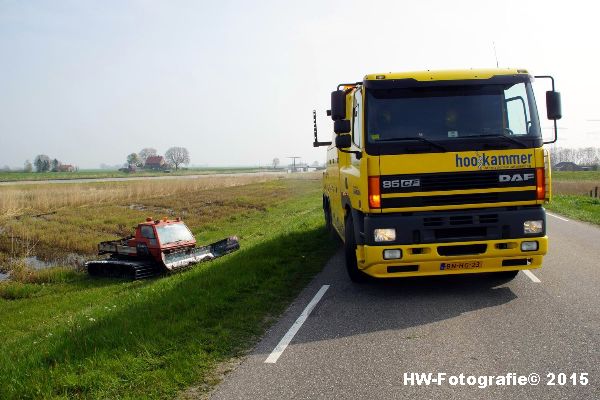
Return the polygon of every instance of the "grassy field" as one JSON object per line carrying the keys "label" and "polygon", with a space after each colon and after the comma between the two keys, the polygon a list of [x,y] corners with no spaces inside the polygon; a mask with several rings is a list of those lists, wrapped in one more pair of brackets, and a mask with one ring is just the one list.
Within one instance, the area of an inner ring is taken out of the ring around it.
{"label": "grassy field", "polygon": [[598,186],[600,191],[600,171],[579,171],[577,172],[566,171],[562,172],[553,172],[552,177],[553,193],[560,194],[564,194],[589,196],[590,190],[594,190]]}
{"label": "grassy field", "polygon": [[600,189],[600,171],[580,171],[574,172],[567,171],[563,172],[553,172],[552,177],[552,200],[545,208],[568,217],[600,225],[600,199],[589,197],[590,190],[595,190],[595,186]]}
{"label": "grassy field", "polygon": [[[80,200],[40,211],[26,207],[4,219],[2,236],[17,232],[35,244],[34,252],[54,251],[54,258],[75,251],[90,255],[98,239],[113,238],[128,232],[133,225],[148,214],[182,215],[201,243],[234,234],[240,236],[242,249],[235,253],[175,275],[144,281],[132,282],[115,279],[92,279],[70,268],[58,267],[40,272],[15,269],[16,281],[0,283],[0,398],[171,398],[190,386],[204,392],[218,381],[217,366],[243,354],[331,255],[336,245],[323,230],[318,180],[271,179],[266,181],[192,190],[170,194],[166,192],[151,198],[137,197],[122,191],[111,200],[109,195],[93,197],[93,204]],[[32,191],[31,199],[42,192]]]}
{"label": "grassy field", "polygon": [[276,184],[261,186],[247,186],[251,183],[275,182],[276,177],[257,174],[241,177],[225,175],[166,181],[152,180],[117,182],[70,184],[11,185],[0,188],[0,219],[3,231],[0,237],[0,252],[18,256],[34,255],[45,260],[56,260],[71,253],[84,254],[94,254],[96,242],[130,234],[137,223],[149,216],[156,218],[181,216],[192,225],[211,230],[211,221],[222,216],[263,207],[263,202],[276,202],[280,196],[284,196]]}
{"label": "grassy field", "polygon": [[247,172],[255,172],[265,170],[253,167],[232,167],[230,168],[225,167],[221,168],[191,168],[177,171],[173,170],[168,173],[160,171],[148,171],[140,170],[135,173],[129,173],[112,170],[82,170],[74,172],[32,172],[28,173],[24,172],[0,172],[0,182],[7,182],[33,180],[33,181],[42,180],[61,180],[84,179],[115,178],[137,177],[156,176],[179,176],[205,174],[221,174]]}
{"label": "grassy field", "polygon": [[558,181],[593,181],[600,182],[600,171],[552,171],[552,176],[553,180]]}

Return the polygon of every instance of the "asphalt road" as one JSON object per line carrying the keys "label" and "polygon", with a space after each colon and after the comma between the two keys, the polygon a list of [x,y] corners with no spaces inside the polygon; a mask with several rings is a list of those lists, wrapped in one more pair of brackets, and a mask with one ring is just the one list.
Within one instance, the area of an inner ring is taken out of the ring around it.
{"label": "asphalt road", "polygon": [[[502,284],[484,276],[471,276],[409,279],[354,285],[345,275],[342,252],[337,253],[322,271],[301,294],[243,362],[225,378],[212,394],[211,399],[486,399],[504,398],[527,399],[600,399],[600,228],[583,223],[547,216],[551,250],[545,259],[543,268],[533,271],[539,282],[522,272],[511,282]],[[506,376],[511,373],[536,379],[529,374],[537,373],[541,379],[538,385],[492,386],[468,385],[467,376]],[[317,293],[325,293],[275,363],[264,363]],[[441,384],[410,384],[410,373],[446,374]],[[551,373],[555,374],[554,385],[550,385]],[[460,374],[464,375],[465,386],[460,384]]]}

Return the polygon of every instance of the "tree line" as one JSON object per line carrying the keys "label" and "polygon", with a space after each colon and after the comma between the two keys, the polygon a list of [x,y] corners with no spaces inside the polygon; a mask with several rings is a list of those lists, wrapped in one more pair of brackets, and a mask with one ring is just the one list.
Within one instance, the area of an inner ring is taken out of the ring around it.
{"label": "tree line", "polygon": [[[174,146],[170,148],[165,152],[164,159],[165,165],[160,168],[168,167],[172,167],[178,170],[182,165],[186,165],[190,163],[190,157],[187,148]],[[147,162],[148,158],[159,156],[156,149],[152,148],[144,148],[138,153],[130,153],[126,158],[126,164],[129,169],[132,169],[138,167],[145,167]]]}
{"label": "tree line", "polygon": [[550,155],[552,163],[555,165],[562,162],[572,162],[581,166],[589,166],[596,170],[600,164],[600,148],[593,147],[579,148],[575,149],[555,146],[552,146],[550,150]]}
{"label": "tree line", "polygon": [[77,167],[71,165],[65,164],[61,161],[56,158],[51,159],[48,155],[44,154],[38,154],[34,159],[33,164],[28,160],[25,161],[23,171],[26,172],[32,172],[35,167],[36,172],[59,172],[63,170],[74,171],[78,169]]}

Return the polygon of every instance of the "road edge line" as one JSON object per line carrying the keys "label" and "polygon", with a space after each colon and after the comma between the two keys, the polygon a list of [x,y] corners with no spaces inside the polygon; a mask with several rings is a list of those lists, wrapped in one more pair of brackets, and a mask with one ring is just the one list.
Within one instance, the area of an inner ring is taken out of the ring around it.
{"label": "road edge line", "polygon": [[276,363],[278,359],[282,354],[308,317],[317,304],[321,299],[330,286],[331,285],[323,285],[293,324],[274,349],[264,362],[265,363]]}
{"label": "road edge line", "polygon": [[541,280],[536,276],[529,270],[522,270],[523,272],[529,279],[535,283],[541,283]]}
{"label": "road edge line", "polygon": [[568,222],[570,220],[565,218],[564,218],[560,216],[547,212],[546,213],[546,214],[558,219],[564,221]]}

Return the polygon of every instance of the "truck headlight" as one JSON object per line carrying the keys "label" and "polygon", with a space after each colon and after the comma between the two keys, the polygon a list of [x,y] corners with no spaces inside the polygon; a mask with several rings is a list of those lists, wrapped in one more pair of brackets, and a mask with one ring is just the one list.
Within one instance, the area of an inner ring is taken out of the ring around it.
{"label": "truck headlight", "polygon": [[402,250],[400,249],[387,249],[383,251],[383,258],[387,260],[392,259],[398,259],[402,258]]}
{"label": "truck headlight", "polygon": [[386,228],[384,229],[374,229],[374,238],[375,242],[386,242],[395,241],[396,237],[396,232],[394,228]]}
{"label": "truck headlight", "polygon": [[521,250],[524,251],[537,251],[539,246],[537,241],[523,241],[521,244]]}
{"label": "truck headlight", "polygon": [[541,233],[543,230],[543,220],[532,220],[528,221],[525,221],[523,226],[524,228],[524,233],[527,234],[534,234]]}

